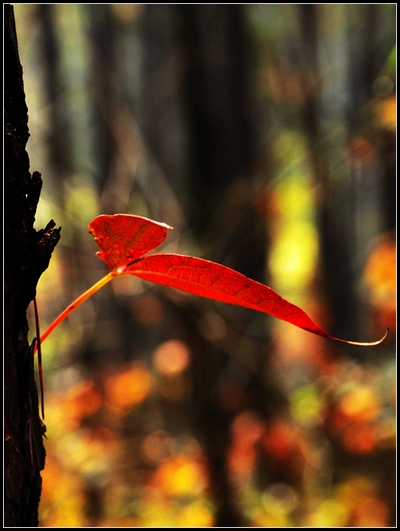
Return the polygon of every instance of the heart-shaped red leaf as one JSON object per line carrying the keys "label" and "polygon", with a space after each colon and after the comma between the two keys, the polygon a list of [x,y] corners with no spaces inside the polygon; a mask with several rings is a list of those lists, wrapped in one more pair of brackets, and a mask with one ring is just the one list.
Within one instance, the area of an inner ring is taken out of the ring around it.
{"label": "heart-shaped red leaf", "polygon": [[168,225],[151,220],[144,217],[126,214],[116,214],[114,215],[100,215],[93,219],[89,225],[89,232],[93,235],[94,239],[100,250],[97,255],[105,261],[111,269],[118,269],[141,257],[148,252],[158,247],[165,239],[170,228]]}
{"label": "heart-shaped red leaf", "polygon": [[303,310],[283,298],[269,287],[250,279],[238,272],[220,264],[198,258],[174,254],[157,254],[147,256],[128,266],[124,272],[158,284],[178,289],[185,292],[223,302],[241,306],[266,313],[313,333],[326,338],[354,345],[370,345],[379,344],[386,336],[376,342],[362,343],[344,340],[333,337],[311,320]]}

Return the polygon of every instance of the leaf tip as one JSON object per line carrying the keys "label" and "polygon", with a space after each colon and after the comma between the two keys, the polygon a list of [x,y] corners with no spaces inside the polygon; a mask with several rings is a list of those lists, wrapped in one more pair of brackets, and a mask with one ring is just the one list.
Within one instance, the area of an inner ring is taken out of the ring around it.
{"label": "leaf tip", "polygon": [[365,346],[376,346],[382,343],[387,337],[389,333],[389,328],[387,328],[383,336],[379,339],[375,341],[369,342],[359,342],[347,340],[345,340],[337,338],[333,338],[334,340],[342,342],[351,345],[360,346],[364,347]]}

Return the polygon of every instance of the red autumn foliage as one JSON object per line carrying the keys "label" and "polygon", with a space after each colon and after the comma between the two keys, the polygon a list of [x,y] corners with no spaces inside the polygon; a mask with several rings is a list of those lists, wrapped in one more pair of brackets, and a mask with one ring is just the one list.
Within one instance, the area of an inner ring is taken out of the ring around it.
{"label": "red autumn foliage", "polygon": [[361,343],[334,338],[319,326],[301,309],[283,298],[269,287],[250,279],[238,272],[220,264],[199,258],[176,254],[158,254],[143,256],[148,252],[159,246],[166,238],[169,226],[143,217],[126,214],[98,215],[89,225],[89,230],[100,250],[97,254],[109,265],[114,275],[130,274],[149,281],[196,295],[227,303],[241,306],[269,314],[303,329],[326,338],[357,345],[375,345],[380,343],[387,335],[377,341],[369,343]]}

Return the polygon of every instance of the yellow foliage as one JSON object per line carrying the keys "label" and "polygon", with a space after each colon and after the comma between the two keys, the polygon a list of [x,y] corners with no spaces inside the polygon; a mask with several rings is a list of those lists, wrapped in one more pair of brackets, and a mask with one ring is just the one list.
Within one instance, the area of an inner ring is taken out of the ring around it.
{"label": "yellow foliage", "polygon": [[159,466],[155,474],[154,483],[158,488],[170,496],[192,496],[200,494],[205,488],[207,484],[207,477],[203,466],[195,460],[185,456],[181,456],[170,459]]}

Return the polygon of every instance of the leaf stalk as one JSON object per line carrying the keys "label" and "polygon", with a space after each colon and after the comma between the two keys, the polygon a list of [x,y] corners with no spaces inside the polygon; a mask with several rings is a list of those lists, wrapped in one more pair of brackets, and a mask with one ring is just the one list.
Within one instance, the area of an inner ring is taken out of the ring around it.
{"label": "leaf stalk", "polygon": [[34,355],[38,350],[38,344],[42,343],[59,324],[73,311],[78,307],[91,296],[95,293],[116,276],[119,274],[116,270],[112,270],[111,272],[106,275],[87,290],[76,299],[61,313],[57,317],[40,337],[40,343],[37,341],[34,347]]}

